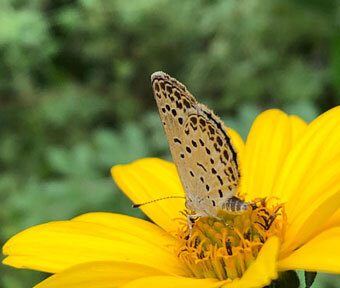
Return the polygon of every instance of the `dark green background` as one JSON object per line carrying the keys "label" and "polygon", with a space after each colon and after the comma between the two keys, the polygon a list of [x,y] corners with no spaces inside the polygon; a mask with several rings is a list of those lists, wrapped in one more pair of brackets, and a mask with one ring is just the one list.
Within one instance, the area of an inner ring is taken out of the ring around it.
{"label": "dark green background", "polygon": [[[129,162],[142,157],[155,156],[169,159],[169,152],[153,98],[150,83],[151,72],[162,70],[182,81],[199,100],[215,110],[228,125],[236,129],[245,137],[252,122],[258,113],[268,108],[277,107],[298,115],[309,121],[322,112],[340,103],[340,4],[338,0],[321,1],[299,0],[295,1],[255,0],[192,1],[186,0],[82,0],[76,1],[58,0],[34,0],[28,1],[0,0],[0,245],[11,236],[25,228],[52,220],[63,220],[91,211],[107,211],[142,216],[116,187],[110,176],[110,167],[116,164]],[[40,273],[0,266],[0,287],[13,288],[30,287],[45,276]],[[340,287],[339,277],[321,275],[314,287]]]}

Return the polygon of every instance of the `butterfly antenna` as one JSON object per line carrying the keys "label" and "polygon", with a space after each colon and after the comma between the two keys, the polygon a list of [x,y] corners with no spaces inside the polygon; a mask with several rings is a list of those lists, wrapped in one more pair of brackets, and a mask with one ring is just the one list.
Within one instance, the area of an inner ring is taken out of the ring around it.
{"label": "butterfly antenna", "polygon": [[165,197],[156,199],[146,202],[137,204],[133,204],[132,206],[133,208],[137,208],[141,206],[143,206],[147,204],[154,203],[152,202],[157,202],[162,200],[176,198],[185,198],[185,196],[169,196]]}

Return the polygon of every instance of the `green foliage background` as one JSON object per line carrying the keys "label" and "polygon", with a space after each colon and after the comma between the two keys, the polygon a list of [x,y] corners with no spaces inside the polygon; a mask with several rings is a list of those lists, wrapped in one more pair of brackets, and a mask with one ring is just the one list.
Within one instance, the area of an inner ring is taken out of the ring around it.
{"label": "green foliage background", "polygon": [[[168,147],[157,113],[150,85],[151,72],[162,70],[182,81],[199,100],[215,110],[230,126],[236,129],[245,137],[252,122],[258,113],[268,108],[277,107],[298,115],[308,121],[340,102],[340,33],[339,28],[340,4],[338,0],[311,1],[235,0],[194,1],[182,0],[80,0],[76,1],[56,0],[1,0],[0,6],[0,245],[14,234],[30,226],[49,221],[67,219],[89,211],[109,211],[143,217],[139,211],[131,209],[130,201],[118,190],[110,176],[111,166],[132,161],[141,157],[154,156],[170,159]],[[13,288],[30,287],[46,276],[38,272],[24,271],[0,266],[0,287]],[[314,287],[340,287],[339,277],[320,275]]]}

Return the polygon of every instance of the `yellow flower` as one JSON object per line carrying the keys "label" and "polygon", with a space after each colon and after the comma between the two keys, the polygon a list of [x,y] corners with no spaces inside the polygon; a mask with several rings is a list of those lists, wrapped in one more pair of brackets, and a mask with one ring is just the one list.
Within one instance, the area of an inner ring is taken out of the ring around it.
{"label": "yellow flower", "polygon": [[[289,270],[321,271],[335,273],[340,273],[340,114],[340,106],[323,114],[308,125],[297,116],[289,116],[278,110],[269,110],[261,114],[254,122],[245,145],[235,131],[229,130],[240,157],[241,167],[241,181],[239,195],[249,201],[261,199],[252,209],[248,216],[238,216],[224,221],[232,221],[233,229],[226,228],[217,219],[203,218],[194,223],[190,239],[181,213],[185,208],[183,199],[169,199],[140,207],[154,223],[122,215],[107,213],[89,213],[68,221],[51,222],[30,228],[14,236],[3,246],[3,253],[8,255],[2,263],[19,268],[25,268],[56,273],[35,287],[98,287],[263,287],[278,277],[278,272]],[[183,196],[184,192],[174,164],[163,160],[150,158],[139,160],[129,165],[114,166],[111,173],[119,186],[136,204],[166,196]],[[250,236],[244,233],[244,227],[251,230]],[[268,226],[265,221],[271,221]]]}

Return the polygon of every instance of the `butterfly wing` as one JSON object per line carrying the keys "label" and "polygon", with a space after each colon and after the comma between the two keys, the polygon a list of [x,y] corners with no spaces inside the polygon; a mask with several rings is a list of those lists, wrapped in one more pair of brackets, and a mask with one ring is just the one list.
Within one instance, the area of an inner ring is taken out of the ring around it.
{"label": "butterfly wing", "polygon": [[238,184],[240,175],[238,166],[237,153],[231,142],[230,138],[223,123],[213,112],[203,105],[198,103],[182,83],[162,72],[157,72],[151,75],[153,89],[160,116],[169,144],[173,160],[176,166],[183,186],[186,194],[186,204],[187,208],[203,215],[215,216],[225,201],[234,195]]}

